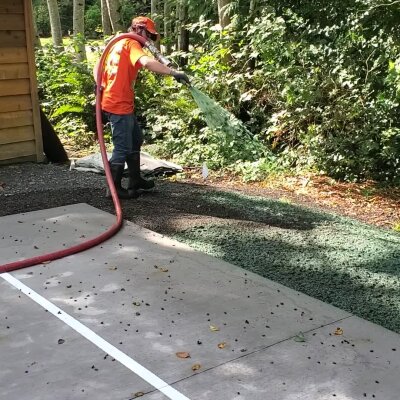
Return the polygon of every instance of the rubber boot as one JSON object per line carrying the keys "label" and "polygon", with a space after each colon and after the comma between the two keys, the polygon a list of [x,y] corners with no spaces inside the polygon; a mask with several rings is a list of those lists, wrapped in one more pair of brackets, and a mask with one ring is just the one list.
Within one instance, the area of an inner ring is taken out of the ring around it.
{"label": "rubber boot", "polygon": [[[120,199],[129,199],[130,197],[128,190],[124,189],[121,184],[123,174],[124,170],[124,165],[120,164],[114,164],[110,163],[110,167],[113,181],[117,192],[117,194]],[[106,195],[107,199],[111,197],[111,192],[109,188],[107,187]]]}
{"label": "rubber boot", "polygon": [[131,196],[134,197],[139,195],[140,191],[145,191],[153,189],[155,185],[154,181],[148,180],[142,178],[140,172],[140,152],[135,152],[127,159],[127,163],[129,172],[129,176],[128,191]]}

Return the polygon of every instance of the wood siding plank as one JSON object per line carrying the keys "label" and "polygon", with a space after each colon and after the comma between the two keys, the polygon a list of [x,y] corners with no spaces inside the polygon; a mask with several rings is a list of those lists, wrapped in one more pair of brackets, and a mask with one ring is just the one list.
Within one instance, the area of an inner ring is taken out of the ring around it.
{"label": "wood siding plank", "polygon": [[0,30],[0,48],[3,47],[26,47],[26,33],[24,30],[18,31],[14,31],[6,30],[4,31]]}
{"label": "wood siding plank", "polygon": [[1,0],[0,5],[0,13],[6,13],[4,14],[12,13],[16,13],[23,14],[24,10],[23,5],[23,0]]}
{"label": "wood siding plank", "polygon": [[0,64],[19,63],[23,63],[28,62],[28,59],[27,52],[26,48],[16,47],[4,47],[2,48],[0,44]]}
{"label": "wood siding plank", "polygon": [[31,110],[24,111],[18,111],[6,113],[0,113],[0,129],[1,129],[24,126],[29,125],[33,125],[33,116]]}
{"label": "wood siding plank", "polygon": [[0,29],[1,31],[8,30],[12,31],[25,30],[25,24],[24,15],[22,14],[4,14],[0,13]]}
{"label": "wood siding plank", "polygon": [[27,110],[31,110],[32,108],[31,96],[28,94],[23,95],[7,96],[0,97],[0,111],[3,112],[18,111]]}
{"label": "wood siding plank", "polygon": [[0,96],[18,95],[25,94],[29,94],[30,92],[30,80],[28,79],[18,79],[16,80],[5,80],[1,82],[0,87]]}
{"label": "wood siding plank", "polygon": [[17,127],[4,129],[0,129],[0,145],[4,144],[15,143],[24,141],[35,140],[35,135],[34,131],[33,126],[23,126],[21,127]]}
{"label": "wood siding plank", "polygon": [[0,80],[13,79],[29,78],[29,65],[26,63],[22,63],[18,64],[6,64],[0,65]]}
{"label": "wood siding plank", "polygon": [[0,160],[11,160],[17,158],[31,156],[36,156],[36,150],[35,141],[34,140],[30,141],[8,144],[0,145]]}
{"label": "wood siding plank", "polygon": [[30,87],[32,106],[32,115],[35,138],[36,158],[37,162],[42,162],[44,159],[43,140],[40,113],[40,108],[38,96],[38,89],[36,73],[36,67],[34,47],[34,43],[33,39],[35,34],[33,24],[33,17],[32,0],[24,0],[24,9],[27,53],[30,73]]}

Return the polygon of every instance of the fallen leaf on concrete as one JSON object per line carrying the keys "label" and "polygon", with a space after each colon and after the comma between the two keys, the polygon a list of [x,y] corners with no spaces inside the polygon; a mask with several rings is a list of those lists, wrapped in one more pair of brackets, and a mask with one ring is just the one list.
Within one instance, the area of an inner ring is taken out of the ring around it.
{"label": "fallen leaf on concrete", "polygon": [[44,261],[40,264],[47,264],[51,263],[51,260],[47,260],[49,261]]}
{"label": "fallen leaf on concrete", "polygon": [[112,271],[117,270],[117,267],[111,267],[108,269]]}
{"label": "fallen leaf on concrete", "polygon": [[299,342],[304,342],[306,341],[303,333],[301,332],[300,332],[294,337],[294,341]]}
{"label": "fallen leaf on concrete", "polygon": [[201,367],[201,365],[199,364],[195,364],[190,368],[194,371],[199,370]]}
{"label": "fallen leaf on concrete", "polygon": [[164,267],[160,267],[159,270],[162,272],[168,272],[169,270],[168,269]]}
{"label": "fallen leaf on concrete", "polygon": [[140,306],[142,304],[138,301],[134,301],[132,304],[136,306]]}
{"label": "fallen leaf on concrete", "polygon": [[190,358],[190,354],[187,352],[177,352],[176,355],[178,358],[187,359],[185,358]]}
{"label": "fallen leaf on concrete", "polygon": [[211,331],[215,332],[220,330],[217,326],[211,325],[209,327]]}
{"label": "fallen leaf on concrete", "polygon": [[133,397],[135,398],[144,396],[144,392],[138,392],[134,394]]}
{"label": "fallen leaf on concrete", "polygon": [[341,336],[339,335],[343,335],[343,329],[342,329],[339,327],[335,330],[334,335]]}
{"label": "fallen leaf on concrete", "polygon": [[226,342],[222,342],[218,344],[218,348],[220,349],[224,349],[226,346],[227,345]]}

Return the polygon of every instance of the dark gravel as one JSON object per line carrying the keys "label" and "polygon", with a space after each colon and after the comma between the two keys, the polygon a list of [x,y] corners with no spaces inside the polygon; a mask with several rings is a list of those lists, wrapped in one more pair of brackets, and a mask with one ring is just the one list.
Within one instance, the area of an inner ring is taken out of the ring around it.
{"label": "dark gravel", "polygon": [[[145,194],[136,200],[126,200],[122,202],[125,218],[149,229],[168,235],[185,242],[202,251],[223,259],[365,318],[400,333],[400,234],[311,208],[279,200],[280,193],[273,192],[254,197],[254,190],[240,191],[224,190],[209,186],[175,182],[159,178],[154,192]],[[96,174],[70,171],[66,165],[28,164],[0,166],[0,216],[83,202],[113,214],[113,202],[105,197],[105,177]]]}

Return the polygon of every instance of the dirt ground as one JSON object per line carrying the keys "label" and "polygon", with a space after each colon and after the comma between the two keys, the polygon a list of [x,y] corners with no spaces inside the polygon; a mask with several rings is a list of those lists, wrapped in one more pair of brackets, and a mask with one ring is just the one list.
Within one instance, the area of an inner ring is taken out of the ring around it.
{"label": "dirt ground", "polygon": [[[215,191],[230,191],[247,195],[273,199],[351,217],[376,226],[392,229],[400,226],[400,188],[379,189],[372,183],[354,184],[338,183],[326,177],[291,177],[260,183],[245,184],[232,177],[212,177],[206,180],[202,179],[200,173],[194,169],[185,172],[185,178],[156,178],[156,188],[153,192],[143,194],[140,198],[133,200],[123,200],[122,204],[125,218],[157,232],[171,234],[196,224],[207,224],[217,218],[228,220],[242,219],[237,212],[222,205],[215,204],[211,207],[203,204],[201,199],[206,192]],[[112,201],[104,197],[105,177],[98,174],[70,171],[68,165],[26,163],[0,167],[0,216],[48,208],[80,202],[84,202],[108,212],[113,212]]]}

